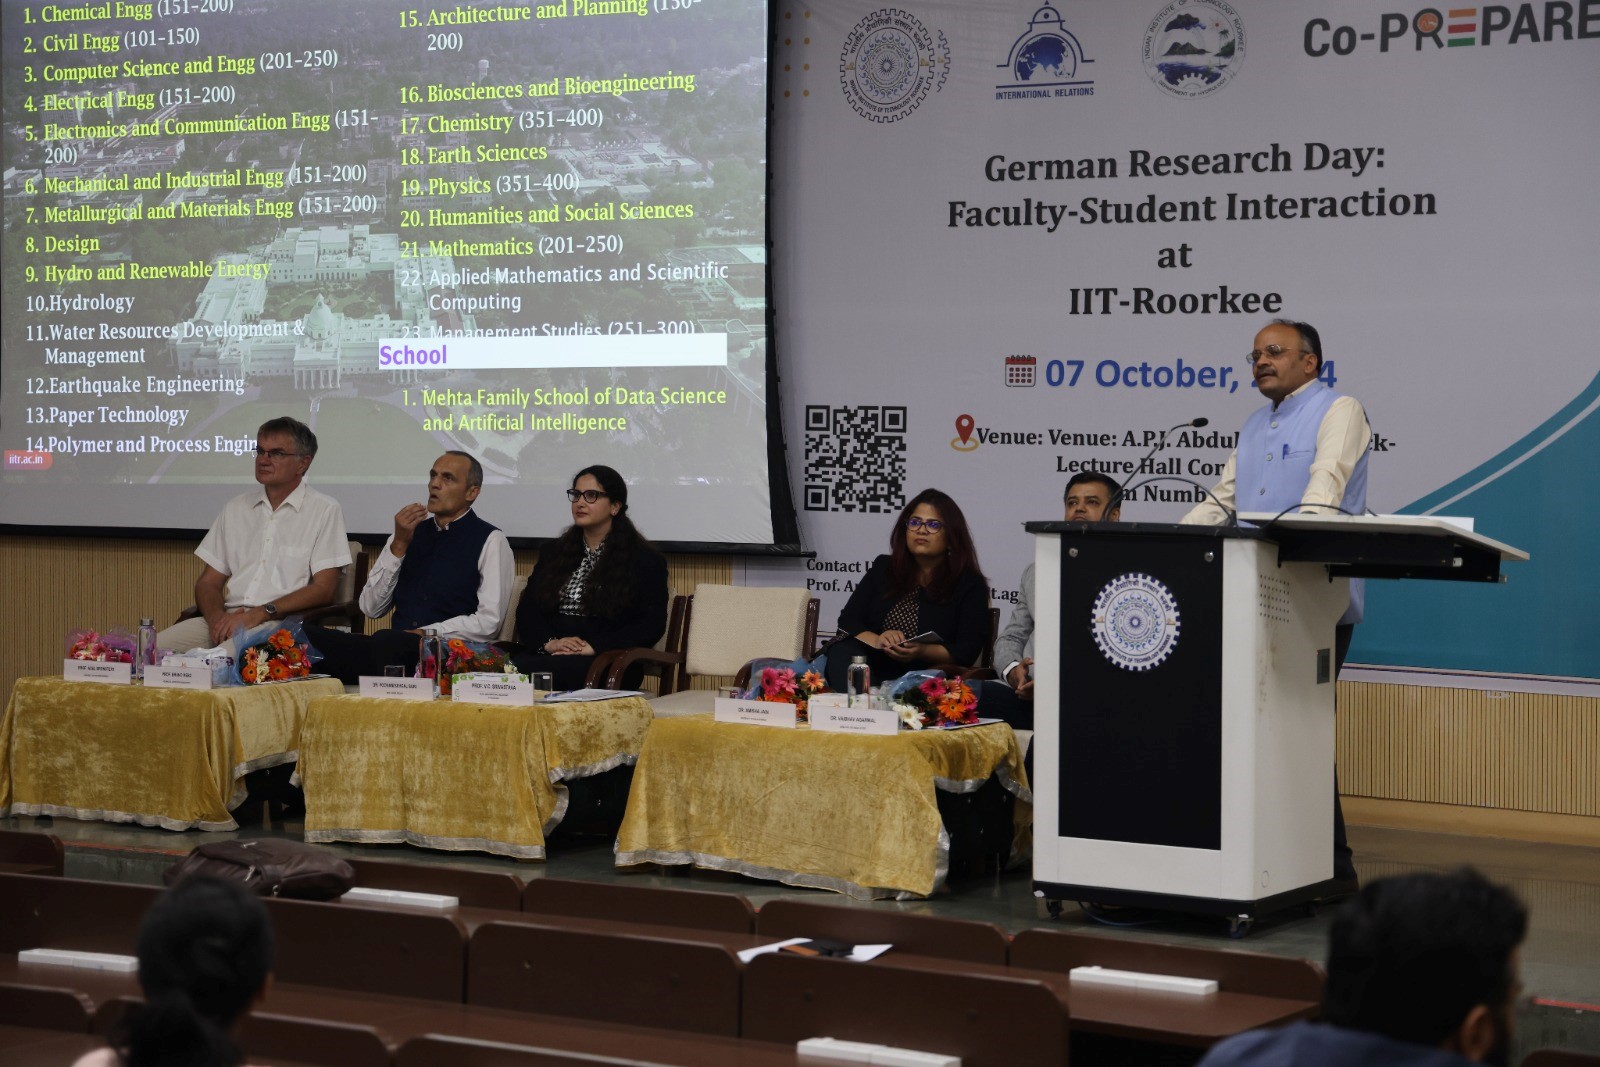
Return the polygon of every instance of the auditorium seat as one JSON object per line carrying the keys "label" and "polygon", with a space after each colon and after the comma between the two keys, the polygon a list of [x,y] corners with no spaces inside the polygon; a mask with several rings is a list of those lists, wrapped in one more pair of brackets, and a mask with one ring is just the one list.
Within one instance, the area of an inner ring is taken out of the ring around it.
{"label": "auditorium seat", "polygon": [[0,1025],[82,1033],[88,1033],[91,1017],[90,1006],[86,998],[69,989],[7,982],[0,984]]}
{"label": "auditorium seat", "polygon": [[1521,1062],[1521,1067],[1600,1067],[1600,1054],[1593,1054],[1564,1049],[1547,1048],[1536,1050],[1528,1054]]}
{"label": "auditorium seat", "polygon": [[9,873],[60,876],[64,874],[64,846],[59,838],[52,834],[17,830],[0,830],[0,873]]}
{"label": "auditorium seat", "polygon": [[373,1027],[346,1023],[297,1018],[275,1014],[269,1010],[247,1014],[240,1022],[236,1035],[239,1047],[246,1053],[246,1062],[253,1065],[285,1061],[330,1067],[388,1067],[392,1062],[391,1050]]}
{"label": "auditorium seat", "polygon": [[680,927],[735,933],[750,933],[756,929],[756,913],[743,895],[705,891],[590,882],[545,877],[531,880],[522,892],[521,905],[523,912]]}
{"label": "auditorium seat", "polygon": [[701,941],[596,933],[522,921],[486,923],[474,931],[467,952],[467,1000],[469,1004],[622,1024],[738,1036],[742,965],[730,949]]}
{"label": "auditorium seat", "polygon": [[521,910],[524,891],[523,881],[513,874],[467,869],[433,864],[403,863],[348,856],[343,856],[355,872],[355,886],[362,888],[395,890],[457,897],[461,906],[516,911]]}
{"label": "auditorium seat", "polygon": [[775,953],[758,957],[746,968],[741,1032],[746,1039],[791,1043],[805,1038],[822,1036],[960,1056],[964,1067],[1009,1067],[1014,1064],[1065,1065],[1068,1057],[1069,1019],[1066,999],[1043,980],[999,974],[977,974],[898,967],[881,962],[865,965],[835,959],[802,957]]}
{"label": "auditorium seat", "polygon": [[988,923],[869,908],[837,905],[781,898],[764,904],[756,915],[756,932],[770,941],[796,937],[825,938],[853,944],[893,944],[894,952],[1004,966],[1008,958],[1008,938],[1000,928]]}

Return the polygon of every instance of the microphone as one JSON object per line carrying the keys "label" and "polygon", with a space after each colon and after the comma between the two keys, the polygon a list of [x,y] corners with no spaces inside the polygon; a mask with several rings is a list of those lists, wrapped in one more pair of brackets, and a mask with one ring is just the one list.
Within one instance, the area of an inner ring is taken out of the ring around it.
{"label": "microphone", "polygon": [[1209,424],[1209,418],[1199,417],[1175,425],[1162,432],[1156,443],[1137,464],[1135,470],[1124,485],[1112,498],[1105,510],[1106,515],[1118,508],[1130,489],[1134,488],[1131,480],[1142,472],[1143,468],[1164,445],[1168,435],[1175,430],[1183,428],[1202,428]]}

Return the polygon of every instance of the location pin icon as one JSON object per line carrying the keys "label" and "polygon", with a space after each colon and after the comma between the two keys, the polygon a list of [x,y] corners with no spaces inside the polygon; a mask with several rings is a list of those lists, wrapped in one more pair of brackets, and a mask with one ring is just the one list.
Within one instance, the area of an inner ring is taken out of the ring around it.
{"label": "location pin icon", "polygon": [[955,425],[962,445],[967,445],[975,425],[975,419],[969,414],[960,414],[955,420]]}

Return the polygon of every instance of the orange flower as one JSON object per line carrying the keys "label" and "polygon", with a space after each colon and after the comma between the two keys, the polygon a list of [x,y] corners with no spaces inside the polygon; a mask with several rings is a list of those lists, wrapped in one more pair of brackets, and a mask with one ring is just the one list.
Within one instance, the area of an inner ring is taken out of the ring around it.
{"label": "orange flower", "polygon": [[257,679],[256,671],[253,663],[247,662],[241,669],[241,677],[244,682],[248,684],[254,684]]}
{"label": "orange flower", "polygon": [[287,665],[280,660],[275,660],[270,663],[268,670],[269,676],[273,680],[283,680],[289,677],[289,671]]}
{"label": "orange flower", "polygon": [[282,650],[294,646],[294,641],[292,635],[285,629],[280,629],[269,637],[269,644],[274,648]]}

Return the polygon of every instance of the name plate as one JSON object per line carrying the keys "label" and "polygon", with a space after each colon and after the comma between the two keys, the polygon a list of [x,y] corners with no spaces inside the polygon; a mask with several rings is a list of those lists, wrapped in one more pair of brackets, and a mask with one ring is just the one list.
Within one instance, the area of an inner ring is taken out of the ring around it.
{"label": "name plate", "polygon": [[388,699],[418,701],[433,701],[436,697],[434,680],[430,678],[375,676],[360,676],[359,680],[359,696]]}
{"label": "name plate", "polygon": [[853,707],[846,706],[846,697],[841,694],[818,694],[807,703],[812,729],[821,732],[840,732],[881,735],[890,735],[900,732],[899,716],[893,709],[874,705],[858,697]]}
{"label": "name plate", "polygon": [[63,679],[67,680],[126,685],[131,684],[132,678],[132,664],[125,662],[82,660],[68,658],[63,660]]}
{"label": "name plate", "polygon": [[212,668],[201,666],[163,665],[149,665],[145,672],[145,686],[151,688],[167,688],[197,690],[209,690],[213,688]]}
{"label": "name plate", "polygon": [[456,680],[452,688],[452,699],[456,701],[503,705],[530,706],[537,702],[538,696],[531,682],[516,680],[504,681],[476,678]]}
{"label": "name plate", "polygon": [[777,727],[793,729],[796,725],[797,712],[795,706],[789,703],[718,697],[714,703],[714,721]]}

